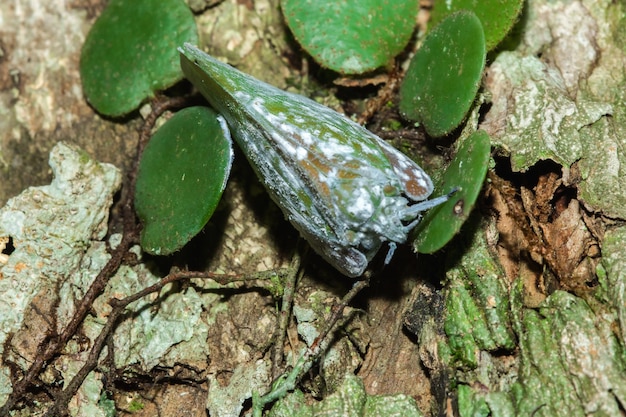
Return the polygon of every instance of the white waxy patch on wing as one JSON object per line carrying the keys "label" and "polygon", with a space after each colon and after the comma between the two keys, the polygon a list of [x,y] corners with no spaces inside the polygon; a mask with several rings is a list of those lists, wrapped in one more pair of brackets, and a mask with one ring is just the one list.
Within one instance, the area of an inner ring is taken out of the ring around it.
{"label": "white waxy patch on wing", "polygon": [[299,146],[299,147],[296,148],[296,158],[301,161],[304,160],[306,160],[308,157],[308,151],[304,148]]}
{"label": "white waxy patch on wing", "polygon": [[305,145],[310,146],[313,144],[314,140],[312,134],[307,131],[302,131],[301,133],[301,137],[302,141]]}
{"label": "white waxy patch on wing", "polygon": [[330,159],[334,159],[338,156],[340,156],[340,159],[346,161],[352,160],[353,148],[348,145],[343,144],[338,141],[335,137],[330,137],[325,140],[320,142],[317,146],[320,151],[326,158]]}
{"label": "white waxy patch on wing", "polygon": [[374,211],[374,208],[369,190],[361,189],[355,196],[355,200],[351,203],[349,211],[359,218],[367,218],[371,216]]}
{"label": "white waxy patch on wing", "polygon": [[251,97],[250,95],[240,90],[236,91],[235,91],[233,95],[234,97],[235,98],[239,100],[243,103],[244,102],[250,101]]}
{"label": "white waxy patch on wing", "polygon": [[279,134],[275,132],[272,132],[272,137],[274,140],[286,153],[295,157],[297,153],[297,148],[287,141]]}

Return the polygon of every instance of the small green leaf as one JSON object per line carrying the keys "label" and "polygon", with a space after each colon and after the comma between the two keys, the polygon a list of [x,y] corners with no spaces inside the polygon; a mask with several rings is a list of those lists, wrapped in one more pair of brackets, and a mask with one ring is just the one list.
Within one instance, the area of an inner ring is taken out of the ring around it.
{"label": "small green leaf", "polygon": [[406,47],[414,28],[419,3],[414,0],[396,0],[392,2],[376,0],[282,0],[281,5],[287,24],[302,47],[320,64],[335,71],[347,74],[358,74],[371,71],[386,64]]}
{"label": "small green leaf", "polygon": [[516,22],[522,9],[523,4],[523,0],[509,0],[505,1],[497,0],[482,0],[478,2],[475,0],[435,0],[431,16],[431,23],[433,27],[447,17],[455,12],[462,10],[469,10],[474,12],[480,20],[484,29],[486,46],[488,51],[492,50],[496,46],[502,41]]}
{"label": "small green leaf", "polygon": [[479,20],[472,12],[459,12],[450,16],[425,37],[422,47],[417,52],[412,61],[400,89],[400,111],[408,119],[421,122],[428,133],[434,137],[444,136],[457,127],[464,119],[474,100],[481,81],[486,55],[483,30]]}
{"label": "small green leaf", "polygon": [[136,186],[135,207],[138,215],[144,225],[141,236],[141,246],[146,252],[159,255],[168,255],[181,248],[203,228],[213,213],[220,199],[230,172],[233,155],[231,139],[225,121],[212,110],[205,107],[192,107],[180,111],[163,125],[150,140],[143,154],[139,168]]}
{"label": "small green leaf", "polygon": [[149,0],[111,0],[91,29],[83,46],[81,56],[80,69],[84,93],[91,105],[100,113],[111,116],[120,116],[135,110],[145,99],[153,96],[157,91],[171,86],[183,78],[178,62],[177,46],[187,41],[197,42],[197,33],[192,13],[181,0],[161,0],[157,2]]}
{"label": "small green leaf", "polygon": [[485,178],[490,156],[490,138],[486,132],[479,130],[470,135],[460,146],[454,159],[449,166],[436,190],[449,190],[457,187],[458,191],[445,203],[430,210],[414,230],[412,234],[415,238],[413,245],[416,251],[422,253],[432,253],[443,247],[460,229],[462,225],[468,217],[475,203]]}

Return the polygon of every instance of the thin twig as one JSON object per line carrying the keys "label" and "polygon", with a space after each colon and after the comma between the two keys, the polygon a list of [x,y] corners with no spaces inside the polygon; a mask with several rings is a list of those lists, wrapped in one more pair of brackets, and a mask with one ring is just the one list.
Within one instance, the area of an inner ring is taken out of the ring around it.
{"label": "thin twig", "polygon": [[324,346],[330,343],[329,337],[327,337],[343,314],[343,311],[351,301],[355,298],[358,293],[369,285],[370,276],[368,270],[365,277],[358,281],[356,281],[350,291],[344,296],[340,302],[333,307],[331,317],[326,321],[326,325],[312,344],[309,350],[310,352],[310,356],[316,356],[323,350]]}
{"label": "thin twig", "polygon": [[297,284],[305,271],[301,268],[302,260],[300,253],[302,246],[299,242],[289,268],[291,272],[287,277],[284,287],[281,308],[277,325],[277,330],[272,357],[272,378],[276,378],[282,364],[285,338],[289,324],[295,291]]}
{"label": "thin twig", "polygon": [[382,108],[390,101],[394,93],[399,87],[400,82],[403,77],[400,67],[396,65],[389,75],[388,80],[382,88],[378,92],[377,96],[367,101],[365,111],[362,112],[357,119],[357,123],[364,125]]}
{"label": "thin twig", "polygon": [[91,309],[94,301],[104,290],[110,277],[116,273],[129,249],[137,240],[139,231],[135,217],[133,206],[136,172],[141,153],[153,127],[155,122],[162,113],[171,108],[179,107],[183,102],[179,99],[169,100],[153,103],[153,111],[147,118],[140,132],[137,148],[137,154],[133,162],[133,168],[128,175],[128,187],[122,198],[123,233],[121,243],[111,252],[111,257],[105,266],[98,274],[78,304],[74,315],[61,334],[56,337],[45,339],[49,344],[44,343],[38,347],[34,360],[22,379],[13,384],[13,390],[6,402],[0,409],[0,416],[8,416],[13,407],[26,395],[28,388],[35,384],[36,379],[42,370],[61,350],[76,333],[88,313]]}
{"label": "thin twig", "polygon": [[313,364],[328,347],[333,340],[329,335],[340,319],[346,306],[351,302],[358,293],[369,285],[369,275],[366,271],[366,277],[362,280],[356,281],[352,288],[333,309],[333,312],[326,325],[320,334],[312,344],[300,357],[292,370],[284,374],[274,383],[269,392],[262,396],[254,392],[252,398],[253,405],[252,409],[254,417],[260,417],[265,406],[283,397],[289,392],[294,390],[298,382],[306,372],[310,370]]}
{"label": "thin twig", "polygon": [[22,379],[14,383],[12,392],[7,401],[0,409],[0,416],[8,416],[10,412],[19,400],[23,398],[29,387],[33,385],[40,372],[74,335],[84,319],[93,304],[93,302],[101,293],[104,289],[108,281],[109,277],[115,273],[121,264],[124,255],[135,240],[134,233],[128,232],[123,235],[122,241],[113,252],[110,259],[97,276],[77,306],[76,312],[64,330],[58,337],[47,339],[48,344],[39,346],[33,362]]}
{"label": "thin twig", "polygon": [[[223,285],[235,284],[237,283],[248,284],[263,280],[268,273],[263,272],[248,276],[244,276],[224,274],[217,274],[208,272],[178,271],[170,274],[157,283],[123,299],[110,299],[109,304],[114,308],[109,315],[107,322],[94,342],[87,359],[85,363],[66,387],[55,399],[54,405],[46,412],[45,417],[53,417],[67,414],[67,406],[90,372],[96,368],[101,353],[109,337],[114,330],[118,320],[130,304],[152,293],[160,291],[163,287],[170,283],[186,279],[197,278],[211,279]],[[278,272],[287,273],[288,269],[283,269]]]}

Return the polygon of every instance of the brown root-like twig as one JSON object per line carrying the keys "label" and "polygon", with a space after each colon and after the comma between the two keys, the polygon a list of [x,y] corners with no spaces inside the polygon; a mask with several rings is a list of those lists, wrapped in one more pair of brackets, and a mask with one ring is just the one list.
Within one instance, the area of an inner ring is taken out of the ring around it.
{"label": "brown root-like twig", "polygon": [[210,279],[222,285],[229,285],[238,284],[247,288],[254,287],[265,288],[269,280],[267,274],[280,275],[291,273],[289,268],[276,271],[262,272],[246,276],[226,274],[217,274],[209,272],[179,271],[171,273],[157,283],[123,299],[113,299],[108,302],[114,308],[109,315],[107,322],[94,342],[87,359],[83,366],[65,388],[55,399],[54,405],[47,410],[45,417],[54,417],[67,414],[67,406],[90,372],[96,369],[101,352],[110,337],[128,305],[152,293],[160,291],[166,285],[173,282],[194,278],[201,279]]}
{"label": "brown root-like twig", "polygon": [[297,384],[304,374],[309,371],[315,362],[333,341],[332,332],[339,324],[345,324],[343,314],[344,310],[353,299],[365,288],[369,285],[370,275],[369,269],[361,279],[355,282],[351,289],[332,309],[331,315],[326,321],[325,325],[316,339],[300,358],[291,370],[285,373],[275,381],[269,392],[261,396],[253,392],[252,401],[252,412],[254,417],[260,417],[264,408],[269,404],[283,397],[290,391],[294,390]]}
{"label": "brown root-like twig", "polygon": [[6,402],[0,409],[0,416],[8,416],[10,412],[26,395],[30,387],[36,385],[38,377],[44,368],[63,348],[66,344],[77,332],[91,308],[95,300],[104,290],[110,277],[115,274],[123,262],[130,247],[138,241],[139,229],[133,209],[134,191],[138,162],[156,120],[167,110],[179,107],[183,104],[185,99],[177,98],[158,101],[153,102],[153,111],[146,119],[140,132],[137,148],[137,154],[134,160],[133,168],[128,175],[126,190],[122,194],[123,235],[120,244],[112,250],[110,259],[104,267],[98,274],[91,285],[77,305],[75,314],[62,332],[54,337],[46,338],[38,348],[33,362],[20,380],[13,383],[13,390]]}
{"label": "brown root-like twig", "polygon": [[283,350],[292,309],[295,291],[297,284],[302,277],[303,273],[301,266],[302,261],[299,249],[302,245],[298,245],[296,251],[289,268],[291,272],[288,276],[284,286],[281,309],[278,320],[277,329],[272,357],[272,377],[277,378],[281,367],[283,359]]}

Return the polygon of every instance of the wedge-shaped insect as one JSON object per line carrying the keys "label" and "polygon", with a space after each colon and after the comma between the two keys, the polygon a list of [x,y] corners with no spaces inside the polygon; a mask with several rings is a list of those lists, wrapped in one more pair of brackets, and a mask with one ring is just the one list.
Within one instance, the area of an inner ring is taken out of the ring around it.
{"label": "wedge-shaped insect", "polygon": [[361,276],[384,242],[390,242],[391,246],[406,241],[408,232],[419,222],[421,212],[445,201],[447,196],[425,201],[433,189],[431,179],[416,163],[369,131],[336,112],[305,97],[283,91],[243,73],[215,59],[190,44],[186,44],[180,49],[182,69],[186,76],[200,91],[214,108],[225,117],[232,134],[274,201],[282,210],[285,216],[317,252],[344,275],[354,277]]}

